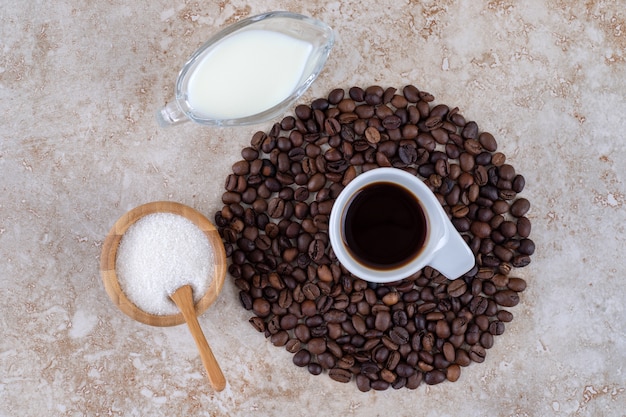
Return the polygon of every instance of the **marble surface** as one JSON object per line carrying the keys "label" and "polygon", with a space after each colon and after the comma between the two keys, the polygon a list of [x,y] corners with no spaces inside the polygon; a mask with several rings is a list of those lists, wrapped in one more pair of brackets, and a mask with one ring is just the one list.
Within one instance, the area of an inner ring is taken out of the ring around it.
{"label": "marble surface", "polygon": [[[400,416],[626,416],[626,322],[624,318],[626,166],[624,131],[626,108],[626,11],[624,0],[550,1],[393,1],[180,1],[0,0],[0,357],[0,416],[227,416],[391,415]],[[459,382],[408,390],[360,393],[354,384],[339,384],[324,376],[314,377],[291,364],[291,354],[274,346],[248,324],[249,313],[240,307],[231,279],[215,304],[199,320],[229,381],[226,390],[217,394],[210,387],[186,327],[154,328],[132,321],[113,306],[104,289],[98,271],[102,240],[117,218],[135,206],[159,199],[186,203],[211,217],[219,207],[225,177],[255,130],[267,130],[271,124],[225,129],[186,124],[169,129],[158,128],[153,113],[171,97],[176,73],[188,55],[216,30],[249,15],[282,8],[321,18],[335,28],[338,39],[324,72],[300,102],[326,95],[331,88],[376,85],[400,87],[410,82],[435,95],[437,102],[458,106],[464,115],[495,135],[500,149],[528,182],[523,195],[531,201],[532,237],[538,246],[531,265],[515,273],[529,282],[505,334],[498,337],[485,362],[464,368]]]}

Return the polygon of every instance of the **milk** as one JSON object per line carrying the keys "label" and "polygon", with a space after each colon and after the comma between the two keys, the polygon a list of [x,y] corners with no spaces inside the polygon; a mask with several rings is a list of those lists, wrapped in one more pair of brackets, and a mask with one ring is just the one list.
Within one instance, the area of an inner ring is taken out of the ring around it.
{"label": "milk", "polygon": [[219,120],[241,118],[254,115],[269,109],[291,95],[300,82],[308,59],[313,49],[313,45],[309,43],[284,34],[267,30],[247,30],[227,37],[205,52],[189,77],[187,101],[195,113],[204,117]]}

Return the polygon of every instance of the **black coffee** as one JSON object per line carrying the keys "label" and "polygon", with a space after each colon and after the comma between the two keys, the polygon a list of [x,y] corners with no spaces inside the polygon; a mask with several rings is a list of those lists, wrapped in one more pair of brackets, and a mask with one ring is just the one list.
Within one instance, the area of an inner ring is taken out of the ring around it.
{"label": "black coffee", "polygon": [[395,269],[409,262],[419,254],[424,244],[427,234],[427,221],[421,205],[415,196],[403,187],[394,183],[382,182],[377,182],[363,188],[355,195],[345,211],[343,236],[344,242],[352,256],[363,265],[370,268],[382,270]]}

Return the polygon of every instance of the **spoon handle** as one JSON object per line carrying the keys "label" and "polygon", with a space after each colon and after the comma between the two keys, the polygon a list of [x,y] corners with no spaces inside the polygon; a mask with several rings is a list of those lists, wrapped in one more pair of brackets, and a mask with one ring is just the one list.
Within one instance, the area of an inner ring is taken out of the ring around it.
{"label": "spoon handle", "polygon": [[215,390],[221,391],[225,388],[226,382],[225,378],[207,341],[198,322],[193,303],[192,289],[190,285],[185,285],[174,292],[171,297],[181,311],[185,320],[198,348],[202,362],[207,372],[209,380]]}

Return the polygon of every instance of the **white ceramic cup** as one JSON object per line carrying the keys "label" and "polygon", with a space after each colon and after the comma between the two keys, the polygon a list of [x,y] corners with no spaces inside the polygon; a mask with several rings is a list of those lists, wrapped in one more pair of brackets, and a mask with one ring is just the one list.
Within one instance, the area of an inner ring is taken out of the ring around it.
{"label": "white ceramic cup", "polygon": [[[461,236],[454,227],[433,192],[417,177],[405,171],[394,168],[376,168],[359,175],[348,184],[336,199],[330,215],[329,226],[329,237],[334,252],[340,263],[354,275],[369,282],[384,283],[398,281],[410,276],[426,266],[432,267],[450,279],[457,279],[475,266],[475,257]],[[408,190],[418,201],[422,208],[426,218],[427,230],[424,243],[417,255],[393,269],[376,269],[363,264],[353,257],[346,242],[344,223],[347,211],[357,194],[365,187],[374,183],[394,183]]]}

